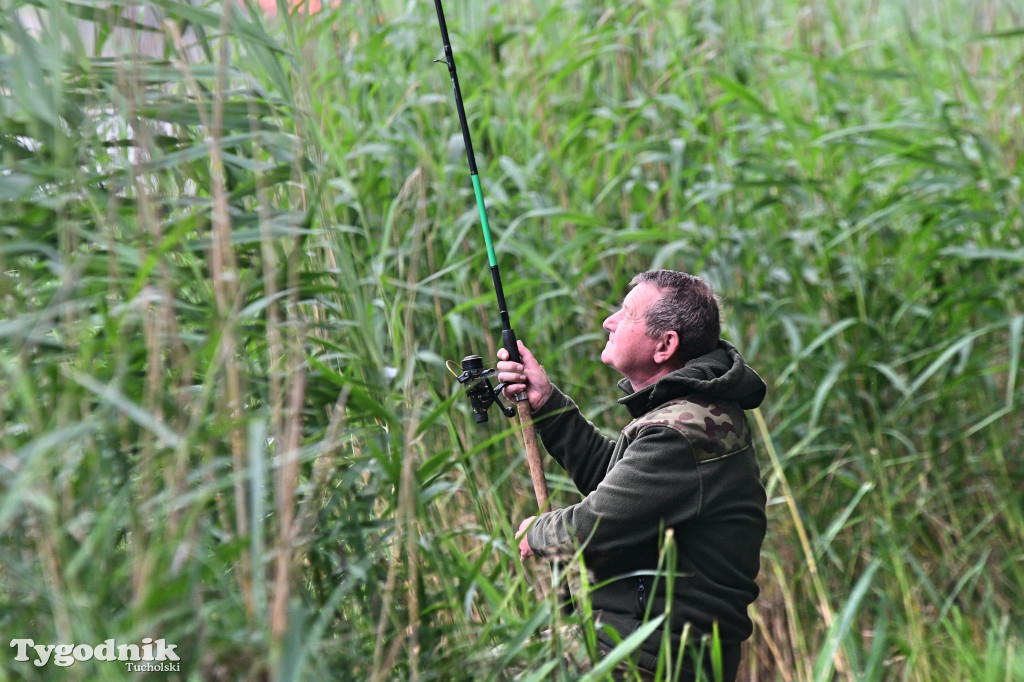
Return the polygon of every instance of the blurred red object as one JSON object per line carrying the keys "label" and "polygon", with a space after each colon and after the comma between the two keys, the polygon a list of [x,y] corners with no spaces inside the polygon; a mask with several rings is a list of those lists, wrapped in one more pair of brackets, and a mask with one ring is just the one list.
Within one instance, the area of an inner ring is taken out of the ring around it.
{"label": "blurred red object", "polygon": [[[312,14],[320,11],[322,5],[321,0],[286,0],[286,4],[290,7],[290,11],[302,11]],[[276,14],[278,6],[277,0],[259,0],[259,5],[264,12],[270,15]]]}

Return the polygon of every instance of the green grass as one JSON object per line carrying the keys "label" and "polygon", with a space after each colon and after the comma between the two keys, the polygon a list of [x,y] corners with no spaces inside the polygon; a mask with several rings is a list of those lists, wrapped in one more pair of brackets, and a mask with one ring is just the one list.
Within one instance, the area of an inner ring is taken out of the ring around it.
{"label": "green grass", "polygon": [[[124,665],[90,661],[59,669],[15,661],[10,639],[99,644],[161,637],[179,646],[182,679],[502,679],[518,667],[531,679],[576,679],[564,664],[565,638],[538,636],[576,620],[559,613],[547,568],[517,564],[512,532],[535,505],[513,424],[494,412],[479,428],[445,363],[475,352],[493,359],[499,326],[451,92],[431,3],[341,3],[312,17],[267,18],[241,4],[0,2],[0,630],[0,679],[115,679]],[[514,327],[554,377],[610,433],[622,425],[610,370],[600,364],[601,321],[636,271],[671,266],[709,278],[726,303],[725,332],[769,383],[769,397],[753,419],[770,504],[755,627],[741,674],[743,680],[1014,680],[1024,674],[1024,642],[1018,610],[1024,596],[1021,350],[1024,346],[1021,112],[1024,108],[1024,13],[1006,1],[885,2],[452,2],[445,7]],[[577,499],[566,476],[547,467],[556,505]]]}

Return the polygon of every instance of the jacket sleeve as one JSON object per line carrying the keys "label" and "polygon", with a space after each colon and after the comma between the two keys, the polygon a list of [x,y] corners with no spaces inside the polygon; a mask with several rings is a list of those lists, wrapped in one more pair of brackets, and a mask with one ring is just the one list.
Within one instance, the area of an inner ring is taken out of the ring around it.
{"label": "jacket sleeve", "polygon": [[615,448],[615,441],[604,435],[594,424],[583,417],[576,404],[553,385],[552,392],[547,402],[533,415],[538,433],[547,451],[569,474],[577,488],[584,496],[595,489],[605,475]]}
{"label": "jacket sleeve", "polygon": [[697,516],[701,511],[702,483],[692,450],[683,436],[671,428],[652,426],[641,430],[636,439],[628,445],[620,459],[597,486],[580,503],[540,515],[528,532],[528,541],[535,554],[552,560],[569,558],[582,545],[586,545],[585,554],[591,561],[600,562],[602,558],[624,551],[655,536],[662,527],[674,526]]}

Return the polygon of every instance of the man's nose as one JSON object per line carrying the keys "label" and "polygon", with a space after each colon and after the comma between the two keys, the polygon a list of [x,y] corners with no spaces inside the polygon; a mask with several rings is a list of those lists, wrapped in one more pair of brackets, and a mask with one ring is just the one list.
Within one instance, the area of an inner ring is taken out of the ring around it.
{"label": "man's nose", "polygon": [[610,332],[615,330],[613,329],[617,326],[620,310],[604,319],[602,326],[605,330]]}

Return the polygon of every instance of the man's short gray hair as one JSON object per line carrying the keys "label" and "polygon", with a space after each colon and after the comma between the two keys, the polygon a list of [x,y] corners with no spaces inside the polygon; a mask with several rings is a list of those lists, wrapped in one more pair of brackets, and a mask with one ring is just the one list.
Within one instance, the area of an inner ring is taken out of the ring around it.
{"label": "man's short gray hair", "polygon": [[645,319],[645,332],[649,337],[658,339],[670,330],[678,333],[680,344],[679,356],[685,361],[704,355],[717,347],[721,331],[719,298],[714,294],[712,287],[702,278],[681,272],[661,269],[637,274],[630,282],[630,289],[642,283],[648,283],[656,287],[662,295],[648,308]]}

